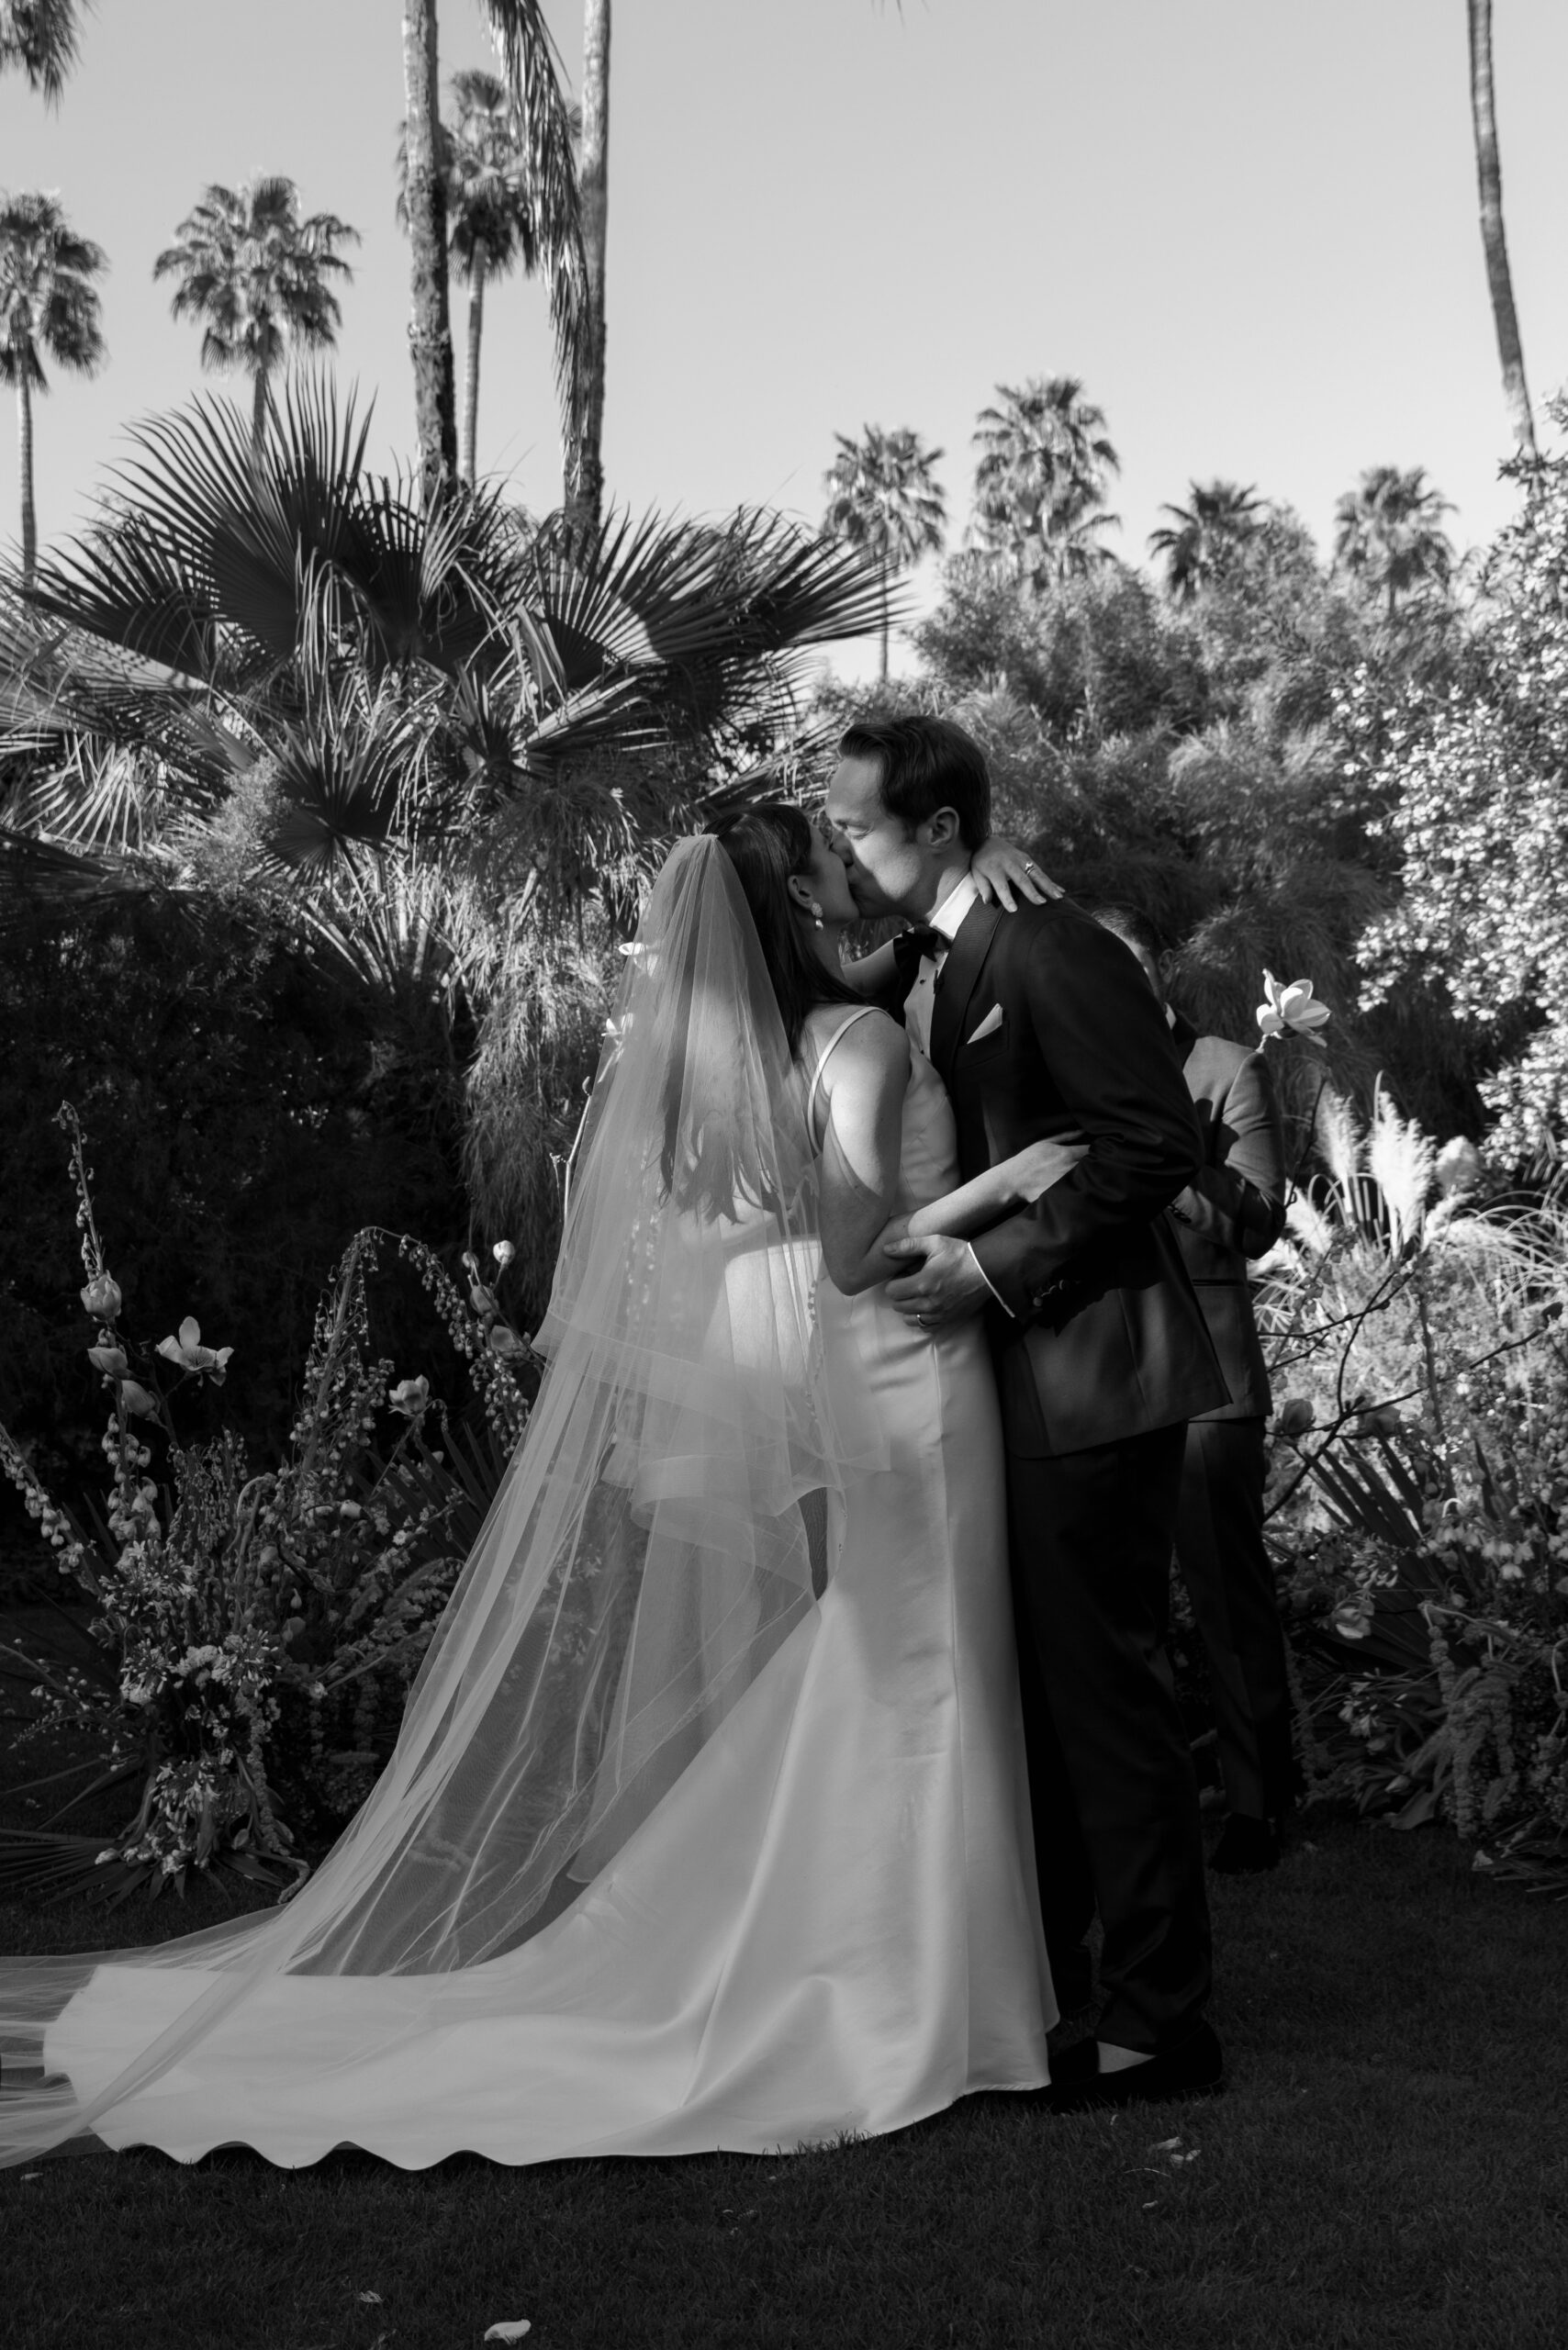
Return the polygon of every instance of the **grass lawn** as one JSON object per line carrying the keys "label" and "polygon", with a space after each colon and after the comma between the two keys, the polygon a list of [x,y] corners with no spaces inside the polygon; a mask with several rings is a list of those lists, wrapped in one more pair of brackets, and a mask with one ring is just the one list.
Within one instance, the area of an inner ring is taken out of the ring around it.
{"label": "grass lawn", "polygon": [[[153,2154],[86,2154],[0,2174],[0,2288],[8,2350],[437,2350],[476,2343],[496,2320],[531,2320],[530,2350],[641,2350],[641,2345],[758,2345],[760,2350],[1092,2345],[1097,2350],[1562,2350],[1568,2329],[1568,1911],[1473,1878],[1450,1838],[1320,1825],[1274,1877],[1215,1885],[1221,1975],[1216,2018],[1232,2054],[1233,2089],[1213,2104],[1057,2121],[1030,2098],[978,2098],[906,2134],[783,2157],[590,2163],[510,2172],[467,2157],[408,2176],[349,2152],[292,2175],[234,2150],[186,2169]],[[209,1921],[223,1897],[206,1887],[183,1913],[168,1902],[92,1927],[91,1913],[0,1908],[0,1949],[123,1942]]]}

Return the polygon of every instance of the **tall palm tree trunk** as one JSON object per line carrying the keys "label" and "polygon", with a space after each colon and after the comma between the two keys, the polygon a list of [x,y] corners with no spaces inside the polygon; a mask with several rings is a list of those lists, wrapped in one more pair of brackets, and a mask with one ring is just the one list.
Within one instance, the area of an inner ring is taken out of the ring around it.
{"label": "tall palm tree trunk", "polygon": [[37,528],[34,483],[32,401],[26,351],[20,356],[17,371],[18,442],[24,588],[32,586],[37,557]]}
{"label": "tall palm tree trunk", "polygon": [[575,532],[588,533],[598,528],[603,501],[602,432],[605,391],[607,194],[611,0],[586,0],[578,191],[586,275],[583,344],[583,393],[579,438],[571,462],[567,508]]}
{"label": "tall palm tree trunk", "polygon": [[881,592],[880,643],[880,680],[885,686],[890,675],[890,575],[887,562],[884,558],[882,572]]}
{"label": "tall palm tree trunk", "polygon": [[1492,0],[1468,0],[1471,94],[1484,249],[1507,405],[1520,452],[1534,464],[1539,459],[1505,237],[1500,164],[1495,118],[1492,45]]}
{"label": "tall palm tree trunk", "polygon": [[466,481],[472,489],[476,484],[476,446],[480,361],[485,295],[487,268],[487,251],[483,238],[475,240],[471,270],[468,310],[464,431],[465,439],[464,467]]}
{"label": "tall palm tree trunk", "polygon": [[454,357],[449,310],[445,187],[439,166],[438,49],[436,0],[404,0],[404,53],[408,163],[406,199],[412,260],[412,297],[409,335],[414,367],[416,412],[423,495],[428,505],[442,481],[455,476],[457,465]]}
{"label": "tall palm tree trunk", "polygon": [[252,452],[258,462],[262,453],[266,423],[268,395],[268,381],[265,368],[258,368],[253,380],[252,431]]}

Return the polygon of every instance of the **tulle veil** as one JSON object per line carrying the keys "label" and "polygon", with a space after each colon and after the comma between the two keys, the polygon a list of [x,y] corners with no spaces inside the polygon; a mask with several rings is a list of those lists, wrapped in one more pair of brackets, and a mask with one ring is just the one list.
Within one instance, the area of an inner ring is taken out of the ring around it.
{"label": "tulle veil", "polygon": [[[312,1878],[283,1907],[143,1951],[0,1959],[0,2160],[26,2160],[84,2132],[194,2053],[222,2020],[277,1976],[418,1978],[420,2017],[484,2013],[488,1964],[515,1950],[609,1866],[812,1605],[813,1502],[874,1448],[831,1384],[816,1337],[817,1179],[804,1093],[738,879],[720,844],[704,836],[678,845],[654,886],[622,978],[585,1125],[542,1348],[549,1362],[529,1426],[414,1684],[394,1754],[364,1805]],[[50,2031],[89,1988],[110,2015],[116,1968],[158,1972],[141,2045],[112,2045],[90,2080],[61,2070]]]}

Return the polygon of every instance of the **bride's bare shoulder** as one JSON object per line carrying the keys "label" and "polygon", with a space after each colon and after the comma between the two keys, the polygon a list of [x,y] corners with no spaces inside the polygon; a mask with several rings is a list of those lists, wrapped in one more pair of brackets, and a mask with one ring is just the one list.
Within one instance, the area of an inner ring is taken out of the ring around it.
{"label": "bride's bare shoulder", "polygon": [[855,1007],[828,1002],[816,1006],[805,1015],[801,1032],[802,1048],[812,1057],[832,1045],[854,1043],[862,1049],[882,1050],[905,1042],[905,1033],[901,1024],[881,1009],[871,1006]]}
{"label": "bride's bare shoulder", "polygon": [[801,1059],[804,1066],[817,1075],[828,1092],[843,1081],[879,1083],[902,1071],[908,1073],[909,1045],[902,1026],[887,1013],[871,1007],[859,1013],[835,1003],[814,1007],[802,1025]]}

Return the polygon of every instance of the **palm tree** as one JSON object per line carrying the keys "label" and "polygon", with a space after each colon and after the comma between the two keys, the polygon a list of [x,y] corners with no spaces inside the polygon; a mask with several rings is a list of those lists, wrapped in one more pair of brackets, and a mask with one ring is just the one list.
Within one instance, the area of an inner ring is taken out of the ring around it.
{"label": "palm tree", "polygon": [[1526,379],[1520,333],[1515,307],[1504,229],[1500,163],[1495,117],[1492,44],[1492,0],[1467,0],[1468,11],[1471,96],[1484,249],[1506,400],[1520,453],[1533,465],[1540,462]]}
{"label": "palm tree", "polygon": [[868,423],[860,442],[837,434],[838,453],[823,481],[830,497],[823,520],[825,533],[860,547],[883,576],[883,605],[880,635],[880,676],[888,677],[890,617],[887,590],[891,576],[911,566],[926,552],[940,549],[945,532],[946,505],[933,469],[945,453],[925,448],[913,431],[904,427],[890,432]]}
{"label": "palm tree", "polygon": [[1452,507],[1426,479],[1424,467],[1405,471],[1383,464],[1364,472],[1358,488],[1342,496],[1336,506],[1335,565],[1372,592],[1385,595],[1388,618],[1394,619],[1399,597],[1426,583],[1445,586],[1453,569],[1454,550],[1439,519]]}
{"label": "palm tree", "polygon": [[443,480],[455,477],[457,467],[454,375],[449,308],[445,173],[442,171],[442,134],[439,115],[438,28],[436,0],[404,0],[405,115],[402,206],[410,242],[412,280],[409,339],[414,371],[416,427],[420,446],[422,492],[429,508]]}
{"label": "palm tree", "polygon": [[0,72],[16,66],[25,73],[31,87],[41,92],[51,105],[59,103],[66,73],[76,60],[78,42],[74,0],[0,0]]}
{"label": "palm tree", "polygon": [[[583,263],[573,129],[557,71],[557,54],[540,0],[478,0],[501,57],[522,154],[522,169],[542,268],[548,274],[558,386],[565,409],[567,450],[577,447],[583,395],[581,358]],[[405,129],[406,164],[403,207],[410,241],[412,280],[410,331],[422,488],[427,504],[457,472],[454,374],[447,282],[449,239],[444,138],[439,110],[437,0],[404,0]]]}
{"label": "palm tree", "polygon": [[981,546],[1011,557],[1021,576],[1041,584],[1048,578],[1080,575],[1113,559],[1095,535],[1119,520],[1103,507],[1106,483],[1120,468],[1120,458],[1105,433],[1103,411],[1084,398],[1081,379],[1035,377],[1019,387],[997,386],[1001,405],[981,409],[973,441],[980,453],[975,477],[974,534]]}
{"label": "palm tree", "polygon": [[1260,526],[1263,507],[1254,488],[1217,479],[1207,484],[1190,483],[1191,506],[1166,504],[1159,509],[1173,520],[1158,527],[1148,537],[1150,552],[1165,556],[1167,591],[1178,601],[1189,601],[1222,572],[1232,554]]}
{"label": "palm tree", "polygon": [[103,249],[71,230],[56,196],[26,192],[0,198],[0,382],[15,386],[17,395],[24,585],[31,585],[37,560],[37,531],[33,471],[32,393],[48,389],[42,356],[73,372],[91,375],[106,358],[98,296],[89,281],[107,267]]}
{"label": "palm tree", "polygon": [[158,256],[152,274],[179,278],[171,313],[203,321],[202,365],[220,372],[241,368],[253,378],[252,438],[260,445],[271,377],[293,348],[332,349],[342,309],[327,281],[353,274],[336,248],[360,240],[357,231],[330,213],[300,218],[297,186],[289,178],[257,175],[237,191],[213,185],[176,231],[178,241]]}
{"label": "palm tree", "polygon": [[589,533],[598,527],[603,500],[602,434],[606,376],[606,277],[611,0],[585,0],[583,85],[577,172],[585,285],[575,429],[568,440],[566,504],[575,527]]}
{"label": "palm tree", "polygon": [[[464,862],[495,822],[527,838],[529,868],[581,895],[603,881],[629,837],[655,834],[767,741],[798,728],[802,649],[878,627],[881,597],[858,554],[769,515],[745,511],[719,525],[611,517],[588,543],[559,517],[526,535],[493,490],[420,511],[400,485],[374,476],[366,461],[370,422],[319,381],[286,385],[258,459],[241,410],[211,399],[131,428],[136,453],[95,527],[40,568],[34,601],[61,625],[31,655],[14,643],[0,604],[0,660],[20,681],[0,715],[0,761],[26,737],[89,738],[123,755],[155,754],[164,804],[192,816],[228,798],[262,754],[271,764],[278,857],[295,867],[338,845],[413,843]],[[61,763],[80,817],[90,755]],[[88,836],[79,821],[47,828]]]}
{"label": "palm tree", "polygon": [[[478,385],[486,290],[491,279],[507,274],[521,262],[525,275],[532,276],[541,263],[541,248],[531,196],[526,158],[509,90],[494,74],[464,71],[451,84],[456,108],[455,128],[441,131],[441,161],[444,178],[449,249],[465,274],[469,288],[463,471],[471,487],[476,483]],[[407,129],[399,145],[398,221],[409,227]]]}

